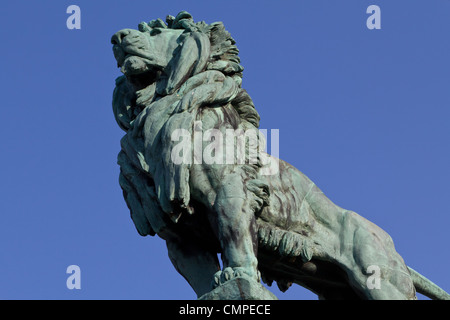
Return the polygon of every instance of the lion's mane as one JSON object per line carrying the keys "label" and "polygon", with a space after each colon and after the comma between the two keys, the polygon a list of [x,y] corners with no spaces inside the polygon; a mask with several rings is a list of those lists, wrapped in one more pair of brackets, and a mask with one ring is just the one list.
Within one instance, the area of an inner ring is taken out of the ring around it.
{"label": "lion's mane", "polygon": [[[184,212],[192,213],[189,185],[189,164],[174,165],[170,158],[170,151],[173,146],[169,136],[174,129],[182,127],[194,132],[193,123],[197,119],[201,108],[216,108],[226,105],[231,106],[234,111],[224,110],[224,117],[236,128],[258,128],[260,118],[249,95],[241,88],[243,67],[241,66],[235,41],[226,30],[222,22],[207,24],[203,21],[195,23],[189,13],[182,11],[176,17],[168,16],[165,23],[160,19],[140,23],[138,27],[140,32],[159,33],[166,29],[180,29],[182,33],[179,39],[180,45],[175,49],[165,75],[161,72],[157,74],[156,81],[142,87],[137,86],[133,81],[125,76],[118,77],[113,95],[113,111],[118,125],[127,133],[121,141],[122,150],[117,158],[121,169],[119,181],[134,223],[140,235],[155,235],[171,221],[176,223]],[[187,39],[196,43],[198,47],[198,58],[190,69],[186,71],[183,52]],[[250,179],[255,179],[260,164],[245,166]],[[170,83],[171,79],[180,76],[175,72],[185,72],[181,81],[175,85]],[[209,88],[202,91],[198,88]]]}

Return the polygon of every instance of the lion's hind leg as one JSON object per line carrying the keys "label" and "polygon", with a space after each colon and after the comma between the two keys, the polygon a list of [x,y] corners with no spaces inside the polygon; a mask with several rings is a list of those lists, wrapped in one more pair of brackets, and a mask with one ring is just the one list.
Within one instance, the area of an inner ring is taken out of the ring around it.
{"label": "lion's hind leg", "polygon": [[365,270],[356,268],[348,272],[350,284],[354,289],[363,299],[372,300],[412,300],[416,299],[414,287],[410,276],[398,268],[390,266],[373,264]]}
{"label": "lion's hind leg", "polygon": [[353,223],[353,237],[346,264],[348,277],[350,284],[362,298],[372,300],[408,300],[416,298],[414,286],[408,270],[402,258],[396,251],[391,237],[381,229],[367,220],[352,212],[348,212]]}

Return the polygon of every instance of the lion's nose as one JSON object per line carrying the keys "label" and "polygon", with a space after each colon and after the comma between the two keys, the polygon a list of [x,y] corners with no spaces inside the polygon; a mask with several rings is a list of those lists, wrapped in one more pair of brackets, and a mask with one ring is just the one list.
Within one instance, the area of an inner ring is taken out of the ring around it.
{"label": "lion's nose", "polygon": [[111,39],[111,43],[114,45],[119,45],[125,37],[131,33],[131,30],[129,29],[122,29],[113,35]]}

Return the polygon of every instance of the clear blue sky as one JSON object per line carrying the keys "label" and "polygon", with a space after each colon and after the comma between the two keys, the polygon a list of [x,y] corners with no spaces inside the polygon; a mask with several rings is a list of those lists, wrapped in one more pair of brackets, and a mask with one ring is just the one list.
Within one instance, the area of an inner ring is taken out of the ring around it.
{"label": "clear blue sky", "polygon": [[[337,205],[357,212],[389,232],[405,262],[450,292],[450,197],[450,125],[450,1],[364,1],[154,1],[18,1],[3,1],[0,13],[2,122],[0,129],[2,140],[0,195],[0,299],[195,299],[195,294],[169,262],[164,242],[156,237],[139,237],[131,220],[118,183],[117,153],[123,132],[116,125],[112,112],[111,101],[115,78],[120,75],[113,57],[110,42],[111,34],[123,28],[137,28],[138,23],[186,10],[197,20],[222,21],[237,42],[244,71],[243,87],[249,92],[262,118],[261,129],[280,129],[280,157],[305,172]],[[381,7],[381,30],[368,30],[366,8],[373,3]],[[68,290],[66,268],[73,263],[81,267],[81,290]],[[68,30],[66,9],[71,3],[81,7],[81,30]],[[272,291],[282,299],[317,299],[314,295],[296,285],[282,295],[274,286]]]}

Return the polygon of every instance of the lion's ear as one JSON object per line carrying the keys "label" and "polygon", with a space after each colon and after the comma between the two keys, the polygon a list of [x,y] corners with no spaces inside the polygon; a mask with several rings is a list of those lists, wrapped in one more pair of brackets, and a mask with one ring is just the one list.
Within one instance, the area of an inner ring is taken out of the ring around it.
{"label": "lion's ear", "polygon": [[209,38],[206,34],[199,32],[191,32],[182,34],[179,39],[180,43],[168,65],[165,71],[166,77],[163,77],[157,84],[156,92],[160,95],[166,95],[171,94],[176,90],[190,77],[204,70],[209,59],[210,53],[210,43]]}

